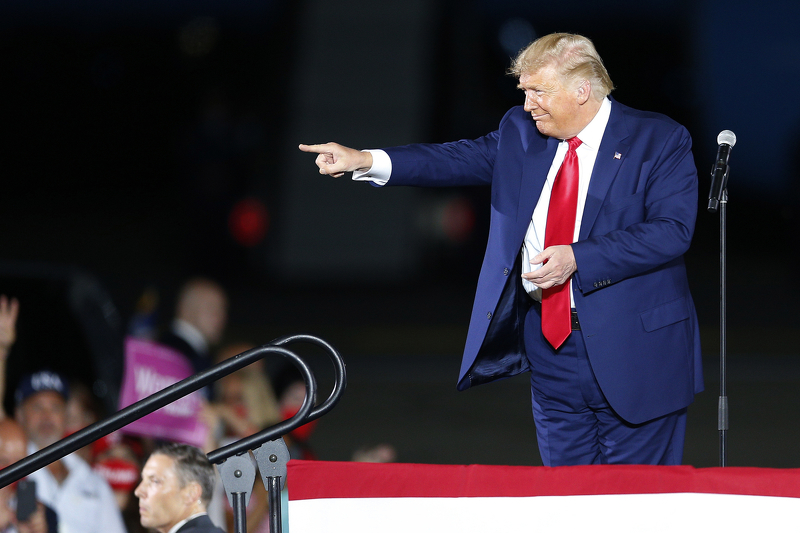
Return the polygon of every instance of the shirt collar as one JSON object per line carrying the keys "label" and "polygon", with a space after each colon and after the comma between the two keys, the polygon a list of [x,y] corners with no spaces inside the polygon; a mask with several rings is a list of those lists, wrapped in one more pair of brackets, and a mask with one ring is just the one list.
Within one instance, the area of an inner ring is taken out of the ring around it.
{"label": "shirt collar", "polygon": [[604,97],[600,108],[590,123],[576,136],[581,140],[582,144],[596,151],[598,150],[605,130],[610,117],[611,107],[611,102],[608,97]]}
{"label": "shirt collar", "polygon": [[191,520],[200,516],[208,514],[206,512],[202,512],[190,516],[183,520],[177,523],[170,529],[168,533],[175,533],[185,524]]}
{"label": "shirt collar", "polygon": [[172,325],[172,329],[174,333],[185,340],[194,350],[200,354],[207,354],[209,350],[208,344],[202,333],[193,325],[181,319],[175,319]]}

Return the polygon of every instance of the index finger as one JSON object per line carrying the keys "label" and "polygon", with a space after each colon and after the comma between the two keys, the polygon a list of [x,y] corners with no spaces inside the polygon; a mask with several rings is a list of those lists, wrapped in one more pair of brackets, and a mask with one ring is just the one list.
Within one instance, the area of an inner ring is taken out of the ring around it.
{"label": "index finger", "polygon": [[313,153],[320,153],[331,152],[330,148],[328,144],[320,144],[310,145],[300,144],[299,148],[301,151]]}

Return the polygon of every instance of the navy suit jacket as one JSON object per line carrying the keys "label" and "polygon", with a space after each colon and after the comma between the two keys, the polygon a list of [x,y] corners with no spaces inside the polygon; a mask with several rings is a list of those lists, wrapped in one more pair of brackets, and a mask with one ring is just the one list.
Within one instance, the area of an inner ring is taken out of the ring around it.
{"label": "navy suit jacket", "polygon": [[[703,387],[698,323],[682,257],[691,243],[698,205],[697,174],[691,151],[691,139],[686,129],[663,115],[635,110],[612,100],[612,109],[592,173],[578,241],[572,245],[577,265],[573,279],[573,294],[588,355],[600,387],[614,410],[629,423],[641,423],[686,407]],[[523,331],[524,318],[531,301],[521,286],[519,262],[522,243],[557,148],[558,140],[539,133],[530,115],[520,107],[514,107],[503,117],[498,130],[481,138],[434,145],[420,144],[386,149],[393,163],[389,185],[439,186],[486,185],[491,186],[491,223],[487,247],[478,283],[458,384],[459,390],[529,370],[523,334],[544,350],[552,351],[537,325],[536,331]]]}

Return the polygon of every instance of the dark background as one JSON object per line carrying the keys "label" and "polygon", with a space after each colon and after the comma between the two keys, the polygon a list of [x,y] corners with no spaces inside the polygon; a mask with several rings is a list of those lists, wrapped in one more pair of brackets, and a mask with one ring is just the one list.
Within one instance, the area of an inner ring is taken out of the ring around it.
{"label": "dark background", "polygon": [[[537,464],[525,379],[455,393],[457,369],[487,230],[488,190],[384,190],[318,176],[312,155],[299,153],[296,144],[335,141],[362,148],[475,137],[494,130],[508,107],[523,103],[515,81],[504,73],[516,52],[535,37],[555,31],[581,32],[594,40],[616,86],[615,98],[630,106],[666,113],[690,129],[700,178],[697,230],[687,261],[703,332],[708,387],[691,412],[686,463],[711,467],[717,462],[716,399],[719,340],[719,217],[705,210],[717,133],[730,128],[739,138],[731,156],[728,286],[732,464],[786,467],[799,465],[793,453],[800,407],[796,251],[798,243],[797,189],[800,101],[794,91],[800,81],[800,6],[795,2],[657,1],[573,2],[556,5],[508,0],[369,2],[365,0],[311,1],[184,1],[84,0],[37,2],[11,0],[0,5],[0,172],[3,176],[0,215],[0,290],[21,298],[20,338],[9,363],[12,382],[23,369],[47,364],[90,383],[112,405],[121,365],[121,338],[145,289],[158,294],[159,325],[167,324],[178,284],[197,273],[215,278],[230,292],[231,313],[227,339],[263,343],[286,333],[313,333],[333,343],[347,360],[351,385],[341,405],[318,426],[314,444],[321,459],[347,459],[358,445],[387,441],[398,447],[399,460],[423,462]],[[264,219],[236,218],[237,209],[254,205]]]}

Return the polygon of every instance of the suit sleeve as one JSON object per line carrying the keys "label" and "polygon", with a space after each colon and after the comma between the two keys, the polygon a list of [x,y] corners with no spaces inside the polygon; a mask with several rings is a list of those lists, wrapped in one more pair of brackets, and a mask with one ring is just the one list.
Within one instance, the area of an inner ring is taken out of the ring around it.
{"label": "suit sleeve", "polygon": [[439,144],[415,144],[385,149],[391,159],[392,169],[391,177],[387,185],[404,185],[437,187],[491,185],[498,148],[499,130],[473,140],[463,140]]}
{"label": "suit sleeve", "polygon": [[671,132],[660,153],[642,165],[642,175],[637,179],[644,182],[632,196],[604,205],[596,225],[597,233],[593,231],[587,239],[572,244],[578,268],[574,276],[580,290],[585,294],[661,266],[681,256],[688,250],[693,234],[697,211],[698,199],[697,173],[691,152],[691,139],[685,128],[678,126]]}

